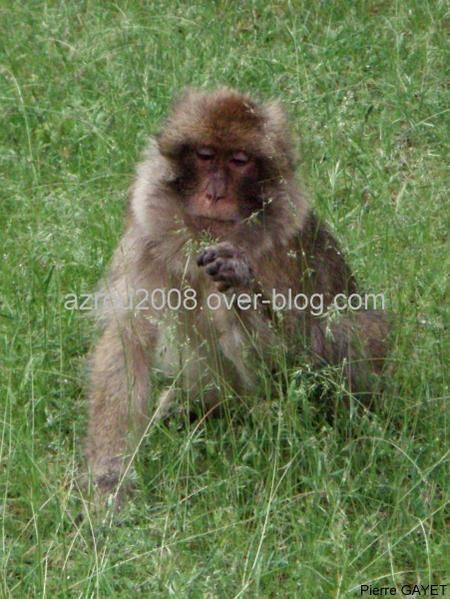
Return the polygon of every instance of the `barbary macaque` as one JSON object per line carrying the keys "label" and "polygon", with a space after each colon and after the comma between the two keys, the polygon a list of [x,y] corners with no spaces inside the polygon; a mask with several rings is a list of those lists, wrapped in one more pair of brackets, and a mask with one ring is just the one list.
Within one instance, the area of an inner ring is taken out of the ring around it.
{"label": "barbary macaque", "polygon": [[[337,313],[331,309],[335,296],[357,293],[356,282],[331,233],[315,216],[295,175],[295,154],[286,115],[278,102],[262,104],[232,89],[223,88],[210,92],[188,89],[176,104],[159,134],[151,141],[145,160],[140,164],[131,189],[127,228],[114,256],[108,278],[102,289],[105,300],[100,313],[103,331],[92,358],[90,389],[90,415],[87,456],[95,484],[100,491],[112,491],[128,468],[138,442],[148,423],[168,415],[175,398],[184,393],[212,411],[226,391],[238,397],[253,390],[261,365],[274,373],[277,351],[285,351],[297,361],[310,360],[312,365],[333,364],[340,366],[352,393],[370,393],[371,376],[380,374],[386,354],[388,327],[384,313],[375,311]],[[280,297],[319,294],[327,314],[319,316],[295,305],[278,311],[271,300],[275,292]],[[150,375],[155,368],[175,377],[173,384],[155,401],[150,390]]]}

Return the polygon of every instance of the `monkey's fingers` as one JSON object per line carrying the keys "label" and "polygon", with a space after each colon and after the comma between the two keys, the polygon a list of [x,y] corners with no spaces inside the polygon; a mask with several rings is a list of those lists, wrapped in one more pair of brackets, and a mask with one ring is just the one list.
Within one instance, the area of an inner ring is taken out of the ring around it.
{"label": "monkey's fingers", "polygon": [[198,266],[204,266],[215,260],[217,256],[217,250],[213,247],[208,247],[202,252],[201,252],[197,258],[197,262]]}
{"label": "monkey's fingers", "polygon": [[227,287],[225,288],[234,287],[239,287],[241,282],[239,277],[233,268],[227,267],[221,269],[211,277],[215,282],[220,283],[219,287]]}
{"label": "monkey's fingers", "polygon": [[197,258],[197,262],[198,266],[205,266],[205,265],[215,261],[218,257],[223,258],[230,258],[234,257],[238,254],[238,250],[234,246],[228,242],[222,242],[220,243],[209,247],[202,251]]}
{"label": "monkey's fingers", "polygon": [[214,277],[224,266],[224,261],[220,258],[218,258],[215,260],[207,266],[205,270],[207,274]]}

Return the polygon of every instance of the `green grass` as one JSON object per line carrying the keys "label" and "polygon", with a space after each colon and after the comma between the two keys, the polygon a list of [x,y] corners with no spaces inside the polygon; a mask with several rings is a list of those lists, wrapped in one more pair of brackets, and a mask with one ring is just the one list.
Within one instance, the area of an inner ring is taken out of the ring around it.
{"label": "green grass", "polygon": [[[448,521],[449,353],[447,276],[449,215],[445,171],[449,137],[445,42],[446,3],[438,0],[245,2],[101,1],[8,2],[0,1],[0,180],[1,280],[0,587],[3,597],[309,597],[357,597],[360,585],[442,584],[450,580]],[[371,415],[337,409],[331,424],[310,398],[311,381],[299,371],[286,395],[254,403],[246,420],[227,419],[177,431],[175,426],[153,428],[138,460],[138,489],[132,501],[114,521],[99,521],[84,506],[77,485],[86,426],[85,357],[92,340],[91,326],[82,315],[63,309],[64,294],[89,292],[104,271],[121,233],[127,187],[148,133],[155,132],[174,95],[186,84],[210,87],[223,82],[265,98],[282,96],[301,140],[301,171],[318,212],[332,225],[365,289],[385,292],[389,308],[396,316],[394,369],[382,402]]]}

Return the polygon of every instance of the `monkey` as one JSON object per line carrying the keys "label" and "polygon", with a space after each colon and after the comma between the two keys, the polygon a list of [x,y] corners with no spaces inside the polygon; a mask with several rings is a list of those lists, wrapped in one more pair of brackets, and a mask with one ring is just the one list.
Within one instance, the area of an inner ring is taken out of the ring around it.
{"label": "monkey", "polygon": [[[323,317],[296,308],[276,311],[270,301],[271,294],[320,294],[327,310],[337,295],[357,293],[357,282],[330,230],[316,215],[297,176],[297,158],[286,112],[278,100],[260,103],[248,95],[224,86],[211,92],[188,88],[174,105],[160,131],[151,140],[144,159],[138,166],[130,191],[126,230],[115,252],[101,294],[106,298],[98,312],[103,330],[91,358],[87,447],[88,465],[96,486],[103,494],[115,489],[128,471],[140,440],[148,425],[169,415],[179,390],[193,398],[202,396],[206,410],[213,410],[220,405],[220,393],[229,389],[237,396],[251,392],[258,379],[257,362],[273,373],[276,369],[275,348],[281,348],[298,360],[309,360],[315,368],[328,363],[342,368],[350,393],[371,394],[371,379],[381,374],[388,350],[389,323],[384,312],[364,311],[335,315],[332,309]],[[175,382],[156,400],[151,396],[151,374],[156,368],[173,376]],[[171,295],[182,301],[172,310],[168,304]]]}

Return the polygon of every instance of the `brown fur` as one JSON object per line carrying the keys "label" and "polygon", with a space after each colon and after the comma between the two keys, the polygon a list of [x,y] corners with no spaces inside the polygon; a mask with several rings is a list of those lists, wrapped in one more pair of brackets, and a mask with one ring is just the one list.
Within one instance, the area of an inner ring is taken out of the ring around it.
{"label": "brown fur", "polygon": [[[356,283],[333,237],[309,209],[307,200],[294,175],[295,156],[285,114],[277,103],[259,104],[238,92],[224,88],[211,93],[188,90],[174,108],[161,132],[150,145],[145,161],[138,166],[136,179],[131,191],[127,230],[114,256],[111,271],[103,289],[110,299],[99,313],[105,327],[92,361],[88,447],[89,465],[99,486],[107,489],[116,484],[136,445],[136,434],[142,433],[148,420],[149,372],[155,365],[178,376],[179,386],[194,397],[206,384],[211,386],[207,399],[209,406],[218,400],[214,389],[229,387],[239,393],[251,388],[255,381],[255,358],[269,361],[273,346],[278,343],[292,350],[300,338],[308,345],[313,363],[343,363],[351,390],[364,391],[371,372],[379,372],[386,352],[387,323],[380,313],[362,313],[330,322],[293,311],[285,314],[275,327],[272,311],[260,301],[257,310],[245,311],[222,309],[211,313],[204,304],[207,294],[221,289],[226,293],[235,289],[270,297],[271,291],[301,293],[323,293],[327,306],[337,293],[356,292]],[[201,189],[189,151],[200,145],[217,148],[221,151],[243,150],[253,157],[264,178],[256,182],[262,209],[237,224],[221,223],[207,226],[205,220],[187,215],[186,203]],[[193,289],[203,310],[158,311],[145,300],[137,311],[139,290],[170,289],[184,290],[187,286]],[[165,416],[176,393],[171,388],[163,396],[151,418]],[[206,229],[213,233],[215,249],[197,261]]]}

